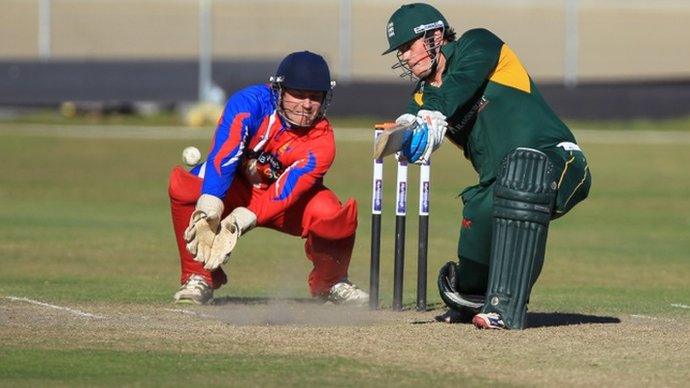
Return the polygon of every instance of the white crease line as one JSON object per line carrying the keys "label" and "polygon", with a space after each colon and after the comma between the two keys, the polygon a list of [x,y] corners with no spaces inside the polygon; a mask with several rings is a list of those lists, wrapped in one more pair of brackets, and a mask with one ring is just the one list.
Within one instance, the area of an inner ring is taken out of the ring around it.
{"label": "white crease line", "polygon": [[669,322],[673,322],[674,320],[672,319],[655,317],[643,315],[633,314],[631,314],[631,317],[636,318],[648,319],[653,320],[657,320]]}
{"label": "white crease line", "polygon": [[690,306],[682,304],[676,303],[670,305],[673,307],[683,308],[686,309],[690,309]]}
{"label": "white crease line", "polygon": [[193,311],[182,309],[176,309],[164,308],[164,310],[172,312],[176,312],[188,315],[196,316],[206,318],[212,318],[214,317],[205,314],[199,313]]}
{"label": "white crease line", "polygon": [[104,316],[88,313],[78,310],[60,306],[54,305],[33,300],[23,297],[8,296],[4,298],[14,301],[20,301],[29,303],[45,307],[66,311],[73,314],[80,316],[98,319],[102,319],[107,318]]}

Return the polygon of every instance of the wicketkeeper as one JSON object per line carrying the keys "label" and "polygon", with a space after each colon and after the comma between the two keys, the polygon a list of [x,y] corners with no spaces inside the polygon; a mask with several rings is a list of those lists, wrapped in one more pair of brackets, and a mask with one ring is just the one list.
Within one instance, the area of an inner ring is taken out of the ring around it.
{"label": "wicketkeeper", "polygon": [[307,282],[312,295],[336,303],[367,304],[369,295],[348,281],[348,268],[354,243],[357,223],[357,206],[352,198],[343,205],[335,194],[323,184],[323,178],[334,160],[335,148],[333,129],[325,116],[335,84],[331,79],[328,65],[321,56],[307,51],[292,53],[283,59],[269,84],[254,85],[237,92],[230,98],[218,123],[206,162],[189,171],[177,166],[170,175],[169,192],[174,230],[180,255],[182,286],[174,296],[175,301],[203,304],[213,301],[213,291],[227,282],[227,276],[221,267],[228,259],[235,245],[255,227],[266,227],[306,239],[305,246],[306,256],[314,265]]}
{"label": "wicketkeeper", "polygon": [[507,44],[485,28],[469,30],[456,39],[456,34],[439,11],[430,5],[416,3],[402,6],[391,16],[386,29],[389,48],[383,53],[397,52],[398,63],[393,66],[417,81],[408,111],[396,121],[409,124],[413,135],[400,151],[412,162],[424,161],[446,138],[461,149],[479,175],[479,183],[464,190],[461,195],[464,207],[459,240],[458,262],[450,262],[440,269],[438,284],[441,296],[450,309],[442,319],[448,322],[457,321],[469,312],[475,327],[487,329],[522,329],[531,290],[540,273],[544,258],[549,221],[565,214],[588,195],[591,177],[585,156],[570,130],[550,109],[519,59]]}

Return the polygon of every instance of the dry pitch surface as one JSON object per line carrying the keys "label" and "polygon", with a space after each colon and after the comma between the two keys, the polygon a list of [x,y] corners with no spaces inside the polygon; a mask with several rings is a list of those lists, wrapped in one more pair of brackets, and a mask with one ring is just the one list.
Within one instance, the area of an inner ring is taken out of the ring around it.
{"label": "dry pitch surface", "polygon": [[[591,153],[597,181],[591,201],[550,237],[555,254],[545,268],[528,322],[531,327],[519,332],[480,332],[468,325],[445,325],[432,320],[444,310],[392,312],[322,306],[300,300],[224,299],[217,306],[177,306],[167,303],[175,287],[176,270],[164,189],[166,173],[179,157],[179,150],[193,141],[207,143],[208,131],[82,127],[33,127],[9,128],[2,140],[7,161],[0,192],[4,205],[0,210],[3,269],[0,291],[0,385],[45,385],[63,377],[63,385],[156,385],[157,381],[181,383],[225,372],[227,365],[236,361],[289,360],[280,364],[243,365],[245,380],[252,383],[277,369],[280,376],[262,385],[286,386],[285,375],[302,377],[305,373],[293,360],[323,361],[306,373],[321,373],[320,367],[335,361],[336,377],[323,370],[325,385],[353,385],[350,375],[366,368],[358,382],[387,372],[414,371],[425,379],[419,385],[465,385],[498,382],[504,385],[541,385],[686,386],[690,378],[690,312],[687,294],[688,210],[688,133],[626,132],[578,132]],[[232,268],[245,279],[232,289],[234,295],[274,295],[271,285],[282,284],[286,295],[304,295],[305,261],[280,260],[288,244],[272,247],[272,261],[251,251],[264,242],[253,235]],[[370,130],[344,131],[339,137],[340,167],[333,168],[336,191],[358,196],[365,207],[370,197],[369,187],[349,184],[370,179]],[[139,360],[158,357],[156,366],[165,367],[170,355],[184,354],[181,363],[223,359],[190,377],[186,374],[198,364],[181,371],[169,366],[152,383],[148,365],[140,365]],[[434,173],[437,210],[456,208],[456,180],[437,168]],[[363,226],[353,278],[361,284],[366,277],[368,247],[365,214],[361,213]],[[442,237],[433,241],[441,259],[455,252],[455,242]],[[436,230],[456,229],[450,215],[433,219]],[[386,375],[382,385],[411,386],[412,381]],[[57,369],[69,364],[87,363],[77,374]],[[458,157],[447,147],[437,154],[449,162]],[[141,272],[134,277],[122,269],[136,266]],[[138,237],[131,246],[121,243],[132,234]],[[90,167],[81,171],[71,168],[81,162]],[[303,260],[299,244],[293,259]],[[123,371],[131,378],[123,380],[114,375]],[[274,273],[270,283],[264,279],[267,272]],[[104,171],[94,174],[93,163]]]}
{"label": "dry pitch surface", "polygon": [[313,357],[337,355],[362,362],[434,373],[451,373],[510,384],[545,385],[682,386],[690,381],[689,362],[690,324],[685,318],[666,318],[636,315],[613,317],[573,314],[529,313],[529,329],[522,331],[480,331],[467,324],[448,325],[435,322],[434,316],[444,311],[438,307],[426,312],[407,311],[397,312],[320,305],[301,300],[221,299],[215,306],[192,306],[166,305],[150,306],[97,304],[69,306],[39,304],[35,301],[5,296],[0,301],[0,341],[6,346],[51,349],[107,348],[117,350],[198,352],[198,344],[203,343],[209,353],[230,356],[234,354],[285,355]]}

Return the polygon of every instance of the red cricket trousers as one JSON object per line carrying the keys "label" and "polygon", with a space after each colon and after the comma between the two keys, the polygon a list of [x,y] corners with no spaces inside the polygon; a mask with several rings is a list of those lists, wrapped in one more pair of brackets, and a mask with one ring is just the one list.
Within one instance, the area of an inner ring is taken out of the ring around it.
{"label": "red cricket trousers", "polygon": [[[350,200],[343,206],[336,195],[329,189],[322,185],[318,185],[307,192],[290,207],[267,223],[256,225],[260,227],[268,227],[295,236],[306,238],[305,247],[306,256],[313,263],[313,268],[308,277],[308,284],[312,296],[325,295],[334,284],[346,277],[354,244],[357,221],[357,208],[354,200]],[[178,166],[172,170],[169,182],[169,193],[171,205],[172,220],[180,258],[182,284],[193,274],[200,274],[215,290],[227,282],[227,276],[220,267],[210,272],[203,268],[203,263],[196,262],[187,250],[183,235],[201,192],[202,179]],[[224,218],[233,209],[241,206],[251,208],[265,191],[252,186],[243,177],[238,175],[234,179],[224,202],[225,208]]]}

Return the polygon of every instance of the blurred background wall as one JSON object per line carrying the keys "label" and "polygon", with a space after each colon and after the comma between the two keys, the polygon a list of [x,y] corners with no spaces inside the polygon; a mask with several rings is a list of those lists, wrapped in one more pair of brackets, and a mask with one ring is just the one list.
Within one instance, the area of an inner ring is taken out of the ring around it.
{"label": "blurred background wall", "polygon": [[[48,0],[3,0],[0,4],[0,105],[54,104],[64,100],[147,100],[176,102],[211,98],[214,85],[229,93],[248,83],[265,81],[285,53],[307,49],[325,56],[339,85],[333,110],[342,114],[365,114],[376,101],[373,112],[382,112],[381,100],[391,100],[389,109],[399,109],[399,100],[389,97],[403,95],[412,87],[390,69],[396,57],[379,55],[387,46],[384,31],[389,16],[404,2],[384,0]],[[689,114],[690,98],[690,6],[689,0],[502,0],[462,1],[442,0],[429,2],[439,9],[459,33],[478,26],[492,30],[515,50],[535,80],[543,86],[543,92],[562,114],[580,116],[597,111],[594,116],[656,115],[669,116]]]}

